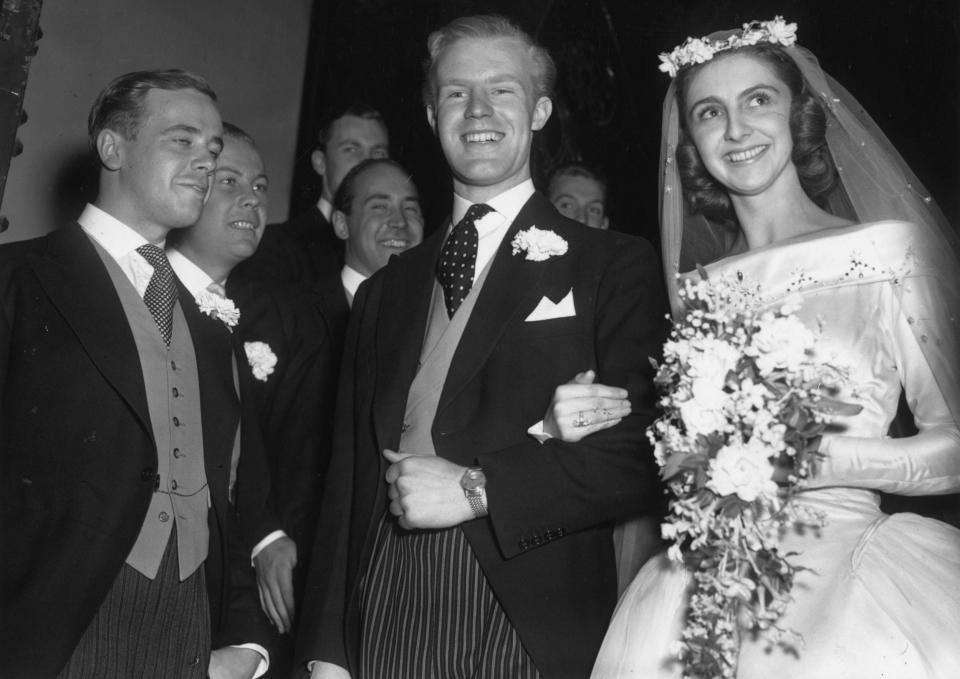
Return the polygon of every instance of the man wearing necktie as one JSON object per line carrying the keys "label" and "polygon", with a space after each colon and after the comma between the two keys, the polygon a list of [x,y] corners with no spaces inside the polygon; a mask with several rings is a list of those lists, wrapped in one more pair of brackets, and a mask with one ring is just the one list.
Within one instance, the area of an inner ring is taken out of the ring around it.
{"label": "man wearing necktie", "polygon": [[[223,676],[224,663],[246,665],[250,677],[262,660],[256,650],[231,646],[257,639],[249,616],[229,615],[235,606],[257,607],[254,592],[230,592],[227,509],[232,447],[241,414],[234,383],[230,334],[221,322],[201,313],[173,273],[163,248],[169,231],[196,223],[222,146],[221,123],[213,92],[205,81],[181,70],[130,73],[116,79],[99,95],[89,117],[90,141],[101,162],[99,198],[74,222],[41,238],[0,247],[0,550],[0,674],[5,677],[130,678]],[[244,453],[253,474],[264,459],[253,435]],[[211,647],[227,647],[207,667]]]}
{"label": "man wearing necktie", "polygon": [[[236,346],[246,356],[238,362],[238,378],[253,382],[256,415],[264,437],[269,473],[259,478],[241,478],[236,493],[241,501],[252,493],[262,506],[267,499],[267,511],[248,511],[237,517],[247,542],[236,567],[235,577],[257,582],[263,611],[273,623],[276,631],[268,634],[271,676],[289,677],[297,609],[311,547],[320,495],[320,481],[326,462],[330,438],[322,414],[333,410],[332,397],[342,349],[314,297],[292,289],[282,296],[244,280],[236,285],[233,278],[236,267],[258,249],[268,215],[269,179],[253,139],[236,125],[223,122],[223,149],[200,220],[193,226],[170,235],[167,252],[172,268],[202,310],[230,325]],[[252,343],[266,346],[277,361],[268,371],[255,371]],[[242,471],[244,461],[236,455],[232,463]],[[274,510],[280,520],[275,526],[271,521]]]}
{"label": "man wearing necktie", "polygon": [[[533,136],[550,118],[554,62],[524,32],[502,17],[479,16],[456,20],[428,38],[430,57],[424,94],[428,122],[437,134],[454,178],[452,222],[418,247],[395,258],[358,290],[348,335],[338,409],[339,423],[321,516],[298,653],[317,677],[587,677],[617,598],[612,522],[656,504],[659,493],[655,465],[643,432],[654,417],[651,356],[663,340],[665,306],[656,254],[648,243],[619,234],[589,229],[561,216],[530,182],[530,152]],[[555,387],[588,368],[629,392],[633,411],[621,423],[574,444],[533,438],[527,431],[542,419]]]}

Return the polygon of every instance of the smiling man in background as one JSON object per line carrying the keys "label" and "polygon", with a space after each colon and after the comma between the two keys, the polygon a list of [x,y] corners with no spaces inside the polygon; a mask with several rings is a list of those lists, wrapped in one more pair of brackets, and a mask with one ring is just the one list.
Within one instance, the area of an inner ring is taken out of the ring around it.
{"label": "smiling man in background", "polygon": [[388,263],[389,258],[419,244],[423,238],[423,221],[417,190],[408,173],[399,163],[388,159],[370,159],[356,165],[343,179],[334,201],[333,226],[336,235],[345,242],[344,266],[340,275],[348,301],[351,305],[360,284]]}
{"label": "smiling man in background", "polygon": [[334,233],[332,218],[334,198],[342,180],[353,167],[367,159],[380,159],[389,157],[389,138],[386,124],[380,113],[368,104],[353,101],[350,105],[335,110],[322,121],[316,147],[311,154],[311,166],[322,181],[321,194],[316,204],[286,222],[267,225],[259,252],[236,270],[237,277],[276,287],[299,286],[311,287],[324,282],[330,272],[338,270],[343,264],[343,243]]}

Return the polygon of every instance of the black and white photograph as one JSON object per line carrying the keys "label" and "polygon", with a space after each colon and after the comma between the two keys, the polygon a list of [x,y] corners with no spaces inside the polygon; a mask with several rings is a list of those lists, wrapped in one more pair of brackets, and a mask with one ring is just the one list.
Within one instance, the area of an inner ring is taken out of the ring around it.
{"label": "black and white photograph", "polygon": [[955,0],[519,0],[205,0],[4,1],[0,7],[0,677],[24,679],[954,679],[960,676],[960,9]]}

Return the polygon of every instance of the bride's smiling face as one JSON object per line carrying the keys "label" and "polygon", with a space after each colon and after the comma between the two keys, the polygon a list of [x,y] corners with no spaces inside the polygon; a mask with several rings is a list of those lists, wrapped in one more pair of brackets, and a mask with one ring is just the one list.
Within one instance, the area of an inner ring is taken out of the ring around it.
{"label": "bride's smiling face", "polygon": [[[764,60],[742,54],[728,54],[705,64],[688,80],[684,99],[686,103],[685,117],[686,127],[708,172],[733,194],[754,195],[762,193],[785,176],[785,169],[793,169],[791,158],[793,144],[790,129],[791,92],[789,87]],[[794,171],[786,174],[796,176]]]}

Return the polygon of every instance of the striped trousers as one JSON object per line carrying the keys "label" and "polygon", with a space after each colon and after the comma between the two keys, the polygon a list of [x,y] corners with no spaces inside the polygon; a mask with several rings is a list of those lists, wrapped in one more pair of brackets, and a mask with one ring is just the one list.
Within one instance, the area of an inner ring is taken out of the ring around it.
{"label": "striped trousers", "polygon": [[209,609],[203,565],[181,583],[179,576],[176,531],[175,527],[167,545],[156,578],[149,579],[125,563],[102,604],[57,679],[203,679],[207,677],[211,641]]}
{"label": "striped trousers", "polygon": [[372,556],[362,589],[361,600],[362,628],[359,679],[538,679],[538,672],[490,587],[462,531],[457,527],[439,531],[406,531],[398,527],[392,517],[385,515],[379,527]]}

